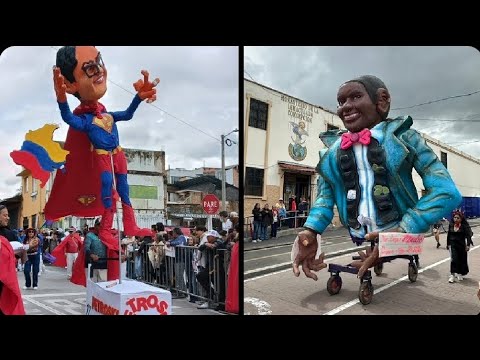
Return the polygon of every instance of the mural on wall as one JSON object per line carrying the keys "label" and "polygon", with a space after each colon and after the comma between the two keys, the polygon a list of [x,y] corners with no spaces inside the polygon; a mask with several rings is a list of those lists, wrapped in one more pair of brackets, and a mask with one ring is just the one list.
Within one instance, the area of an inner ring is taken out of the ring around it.
{"label": "mural on wall", "polygon": [[290,139],[294,142],[289,144],[288,151],[291,158],[296,161],[303,161],[307,155],[307,149],[304,145],[307,140],[303,137],[308,135],[308,124],[312,123],[313,115],[318,113],[318,108],[312,105],[286,95],[282,95],[281,100],[286,103],[287,106],[288,116],[294,119],[294,121],[289,121],[293,134]]}
{"label": "mural on wall", "polygon": [[301,137],[308,136],[308,132],[305,129],[306,126],[304,121],[300,121],[298,124],[292,121],[290,121],[291,128],[294,136],[290,136],[294,144],[290,143],[288,148],[289,154],[292,159],[296,161],[302,161],[306,158],[307,152],[307,147],[302,145],[307,141]]}

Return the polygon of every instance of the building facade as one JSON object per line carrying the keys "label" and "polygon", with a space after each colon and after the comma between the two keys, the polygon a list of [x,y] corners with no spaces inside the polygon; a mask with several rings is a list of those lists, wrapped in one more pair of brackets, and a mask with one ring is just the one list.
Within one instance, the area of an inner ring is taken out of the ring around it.
{"label": "building facade", "polygon": [[[302,197],[307,198],[310,204],[315,201],[317,194],[317,184],[318,176],[315,169],[319,160],[319,151],[325,147],[318,137],[321,132],[338,128],[344,129],[341,119],[333,112],[317,105],[313,105],[255,82],[244,79],[244,137],[245,141],[244,154],[245,163],[244,168],[244,213],[246,218],[250,217],[255,203],[275,205],[281,197],[289,207],[288,201],[294,194],[298,200]],[[480,184],[477,180],[480,176],[480,160],[462,152],[431,137],[426,134],[422,134],[428,144],[449,171],[460,192],[464,198],[480,198]],[[413,178],[420,198],[425,192],[422,181],[419,175],[414,171]],[[333,224],[339,225],[338,215],[334,215]]]}
{"label": "building facade", "polygon": [[319,157],[318,153],[324,147],[317,134],[331,129],[342,128],[342,122],[336,114],[319,106],[314,105],[262,85],[245,79],[244,84],[245,100],[244,117],[244,137],[245,141],[244,154],[245,163],[244,174],[244,211],[245,217],[250,216],[255,203],[275,205],[281,197],[288,206],[288,199],[295,195],[298,200],[303,196],[311,203],[316,197],[317,176],[315,170]]}
{"label": "building facade", "polygon": [[[208,175],[214,176],[218,179],[222,179],[222,168],[200,167],[202,168],[191,169],[175,168],[167,170],[168,178],[168,184],[173,184],[179,181],[181,181],[194,178],[199,176]],[[231,165],[225,167],[225,173],[226,183],[238,187],[239,185],[239,165]]]}
{"label": "building facade", "polygon": [[[185,226],[187,227],[207,224],[208,215],[203,211],[203,198],[208,194],[214,194],[219,199],[220,203],[219,213],[222,209],[222,200],[221,181],[213,176],[202,176],[191,179],[177,182],[168,186],[168,218],[172,225]],[[238,188],[226,183],[226,210],[228,213],[233,212],[238,212],[239,208],[239,193]],[[218,214],[213,217],[218,219]]]}

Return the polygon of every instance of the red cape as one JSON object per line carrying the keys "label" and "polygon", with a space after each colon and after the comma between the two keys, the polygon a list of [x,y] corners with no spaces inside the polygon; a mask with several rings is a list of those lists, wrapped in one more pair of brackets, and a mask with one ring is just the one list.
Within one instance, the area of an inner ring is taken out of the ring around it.
{"label": "red cape", "polygon": [[70,151],[66,158],[64,172],[61,170],[57,170],[51,193],[48,201],[45,206],[44,212],[47,220],[53,220],[70,215],[81,217],[93,217],[101,215],[104,209],[101,199],[101,175],[94,158],[96,154],[91,151],[91,144],[86,133],[81,132],[69,127],[64,147],[64,149]]}
{"label": "red cape", "polygon": [[225,308],[226,311],[232,313],[239,313],[239,240],[234,245],[231,252],[231,257],[229,269],[227,290]]}
{"label": "red cape", "polygon": [[[72,283],[86,287],[85,260],[85,254],[83,242],[79,247],[79,253],[75,261],[72,272],[72,276],[70,280]],[[107,260],[107,280],[110,281],[115,280],[120,278],[120,271],[118,261],[114,260]],[[109,243],[100,238],[102,242],[107,248],[107,258],[119,258],[118,252],[119,246],[118,241],[115,243]]]}
{"label": "red cape", "polygon": [[0,310],[6,315],[25,315],[25,312],[17,277],[17,273],[15,263],[15,257],[13,249],[6,237],[0,236],[0,281],[4,284],[0,296]]}
{"label": "red cape", "polygon": [[78,240],[79,245],[81,243],[80,238],[78,234],[70,234],[62,241],[55,248],[50,254],[56,258],[56,260],[53,264],[54,266],[63,267],[67,266],[65,251],[65,249],[67,242],[69,236],[74,236],[78,237],[79,242]]}

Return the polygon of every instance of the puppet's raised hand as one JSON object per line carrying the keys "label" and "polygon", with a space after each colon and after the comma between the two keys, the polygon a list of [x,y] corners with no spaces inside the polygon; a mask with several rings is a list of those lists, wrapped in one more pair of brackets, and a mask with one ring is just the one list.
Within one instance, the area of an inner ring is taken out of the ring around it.
{"label": "puppet's raised hand", "polygon": [[317,276],[310,271],[319,271],[327,266],[324,262],[324,253],[320,254],[319,259],[315,259],[318,247],[318,243],[317,239],[316,234],[309,230],[304,230],[298,234],[299,241],[298,246],[298,253],[293,263],[293,269],[294,275],[298,277],[300,274],[299,266],[301,265],[304,272],[306,276],[315,280],[316,281],[318,280]]}
{"label": "puppet's raised hand", "polygon": [[62,74],[61,73],[60,68],[59,68],[55,66],[53,68],[53,74],[54,88],[56,93],[57,101],[61,103],[63,103],[67,101],[66,90],[66,86],[64,78]]}
{"label": "puppet's raised hand", "polygon": [[144,80],[140,79],[136,82],[133,85],[142,101],[143,100],[147,99],[147,102],[150,103],[156,100],[156,89],[154,88],[160,81],[158,77],[152,82],[148,81],[149,72],[145,70],[140,71],[144,77]]}

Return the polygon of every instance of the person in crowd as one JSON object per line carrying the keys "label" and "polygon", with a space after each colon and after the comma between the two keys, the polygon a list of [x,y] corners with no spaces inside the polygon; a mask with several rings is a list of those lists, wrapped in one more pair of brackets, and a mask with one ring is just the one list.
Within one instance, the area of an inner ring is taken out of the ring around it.
{"label": "person in crowd", "polygon": [[436,246],[437,249],[441,247],[440,240],[439,235],[440,237],[440,228],[442,228],[444,232],[446,232],[444,227],[443,226],[443,221],[448,221],[447,219],[443,218],[442,219],[436,222],[433,226],[433,231],[434,237],[436,241],[437,245]]}
{"label": "person in crowd", "polygon": [[455,211],[453,214],[453,220],[450,222],[447,237],[447,247],[450,251],[451,257],[449,283],[454,283],[455,280],[462,281],[464,276],[468,274],[469,270],[468,263],[467,254],[473,244],[472,239],[473,234],[470,226],[464,217],[463,213],[460,211]]}
{"label": "person in crowd", "polygon": [[90,277],[93,282],[103,282],[107,281],[107,248],[105,244],[100,240],[99,235],[100,230],[101,226],[101,220],[97,219],[95,222],[93,231],[88,232],[84,242],[84,246],[83,250],[85,255],[85,267],[88,268],[88,264],[91,264],[91,273],[86,272],[86,277],[89,278]]}
{"label": "person in crowd", "polygon": [[286,208],[284,202],[282,198],[280,198],[278,203],[276,205],[277,210],[278,208],[279,220],[278,231],[280,231],[282,227],[282,221],[287,218],[287,213]]}
{"label": "person in crowd", "polygon": [[175,280],[176,288],[182,291],[186,291],[186,285],[184,280],[185,264],[185,246],[187,246],[187,240],[181,229],[179,227],[175,227],[173,230],[174,239],[167,242],[167,245],[174,247],[175,251]]}
{"label": "person in crowd", "polygon": [[270,234],[271,238],[276,238],[277,234],[277,230],[279,222],[279,215],[276,206],[272,206],[272,219],[271,230]]}
{"label": "person in crowd", "polygon": [[81,242],[80,235],[76,231],[75,227],[71,227],[68,231],[69,233],[65,239],[62,243],[65,243],[65,253],[67,264],[67,279],[70,280],[72,275],[72,271],[74,263],[77,258],[79,249]]}
{"label": "person in crowd", "polygon": [[[214,292],[211,285],[212,283],[212,277],[210,274],[211,270],[213,272],[215,264],[214,261],[215,249],[219,246],[221,246],[221,241],[219,240],[219,236],[218,232],[214,230],[211,230],[206,233],[206,242],[200,243],[198,249],[201,253],[200,261],[199,270],[198,274],[196,276],[198,281],[204,290],[206,295],[209,300],[213,300]],[[209,302],[207,301],[200,304],[196,307],[200,309],[205,309],[209,308]]]}
{"label": "person in crowd", "polygon": [[27,235],[24,240],[24,244],[28,245],[30,247],[27,251],[27,260],[24,266],[25,284],[24,289],[31,289],[33,285],[33,290],[38,290],[38,277],[40,261],[40,254],[39,249],[40,245],[40,241],[37,235],[37,231],[33,228],[28,228],[26,231]]}
{"label": "person in crowd", "polygon": [[261,242],[262,240],[261,234],[262,228],[262,216],[261,212],[260,203],[256,203],[253,209],[252,208],[253,220],[253,227],[252,242],[255,243],[258,241]]}
{"label": "person in crowd", "polygon": [[221,231],[222,230],[229,231],[227,230],[233,227],[232,221],[229,218],[228,213],[227,211],[221,211],[219,214],[222,225]]}
{"label": "person in crowd", "polygon": [[[309,213],[303,231],[299,233],[298,252],[292,264],[294,275],[300,276],[300,264],[306,276],[315,280],[319,279],[311,270],[318,271],[326,267],[323,254],[316,260],[316,254],[318,247],[317,234],[322,234],[333,218],[334,205],[336,205],[341,222],[348,228],[353,242],[359,246],[366,240],[377,240],[379,232],[392,231],[416,234],[426,232],[432,225],[459,205],[462,198],[447,170],[435,153],[426,143],[421,134],[411,128],[413,122],[411,117],[388,118],[391,100],[390,94],[383,81],[373,75],[365,75],[343,83],[337,93],[338,108],[337,113],[347,130],[322,133],[320,137],[327,147],[321,151],[321,158],[317,168],[320,174],[318,185],[319,194]],[[372,252],[367,255],[363,253],[361,259],[352,263],[358,270],[357,276],[362,278],[366,271],[380,261],[377,242]],[[419,199],[412,178],[413,167],[421,177],[427,194]]]}
{"label": "person in crowd", "polygon": [[[0,315],[25,315],[25,311],[17,277],[17,273],[15,265],[15,256],[14,251],[8,239],[2,235],[0,235]],[[0,219],[2,218],[2,214],[0,214]]]}
{"label": "person in crowd", "polygon": [[260,236],[262,240],[268,240],[268,234],[267,236],[268,227],[272,225],[273,221],[273,215],[272,211],[269,207],[269,203],[266,203],[261,211],[262,221],[261,231],[261,235]]}
{"label": "person in crowd", "polygon": [[140,278],[150,282],[152,281],[154,270],[153,266],[149,260],[148,253],[153,242],[153,234],[151,230],[147,229],[143,229],[137,233],[140,239],[140,244],[137,255],[141,259],[140,272]]}
{"label": "person in crowd", "polygon": [[305,197],[301,197],[301,200],[299,204],[298,205],[298,216],[300,217],[299,222],[299,227],[302,227],[306,220],[306,216],[308,212],[308,204]]}

